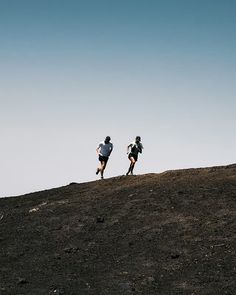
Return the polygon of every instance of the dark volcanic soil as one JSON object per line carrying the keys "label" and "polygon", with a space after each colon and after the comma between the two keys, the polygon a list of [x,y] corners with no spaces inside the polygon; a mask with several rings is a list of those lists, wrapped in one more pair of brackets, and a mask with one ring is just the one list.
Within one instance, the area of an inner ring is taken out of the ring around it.
{"label": "dark volcanic soil", "polygon": [[33,294],[97,295],[154,294],[236,294],[236,262],[235,258],[236,214],[235,204],[236,194],[236,164],[229,166],[171,171],[160,174],[151,174],[136,176],[123,176],[89,183],[73,184],[63,187],[12,198],[0,199],[0,294]]}

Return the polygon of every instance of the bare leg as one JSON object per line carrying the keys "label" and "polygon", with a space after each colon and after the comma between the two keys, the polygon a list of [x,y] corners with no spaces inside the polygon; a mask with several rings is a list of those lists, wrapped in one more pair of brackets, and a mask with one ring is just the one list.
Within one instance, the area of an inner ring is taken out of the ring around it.
{"label": "bare leg", "polygon": [[103,174],[106,167],[106,163],[107,162],[103,161],[101,163],[100,173],[101,171],[101,177],[103,180]]}
{"label": "bare leg", "polygon": [[130,157],[130,161],[131,161],[128,172],[126,174],[127,176],[130,172],[133,176],[133,170],[136,162],[134,158],[132,157]]}
{"label": "bare leg", "polygon": [[131,171],[131,175],[133,175],[133,170],[136,162],[135,162],[133,163],[132,164],[131,169],[130,173]]}

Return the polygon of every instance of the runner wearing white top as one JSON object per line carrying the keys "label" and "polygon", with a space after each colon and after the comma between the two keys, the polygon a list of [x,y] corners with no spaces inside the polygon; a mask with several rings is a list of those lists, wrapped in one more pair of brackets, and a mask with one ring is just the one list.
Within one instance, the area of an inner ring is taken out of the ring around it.
{"label": "runner wearing white top", "polygon": [[[128,175],[129,175],[129,172],[132,176],[133,175],[133,171],[136,161],[137,163],[138,158],[138,154],[141,153],[142,153],[143,147],[142,143],[141,142],[141,137],[139,136],[137,136],[135,140],[135,141],[128,145],[127,150],[128,157],[131,162],[127,173],[125,174]],[[129,148],[131,148],[131,150],[129,153]]]}
{"label": "runner wearing white top", "polygon": [[113,149],[113,145],[110,141],[111,139],[108,135],[105,139],[105,141],[100,143],[97,148],[96,151],[99,157],[99,162],[100,160],[101,165],[98,169],[97,167],[96,175],[97,174],[101,173],[101,179],[103,179],[104,170],[105,170],[107,162],[111,153]]}

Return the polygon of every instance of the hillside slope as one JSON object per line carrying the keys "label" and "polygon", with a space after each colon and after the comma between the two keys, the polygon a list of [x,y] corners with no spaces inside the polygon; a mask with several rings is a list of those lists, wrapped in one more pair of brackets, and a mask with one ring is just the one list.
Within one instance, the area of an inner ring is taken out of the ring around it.
{"label": "hillside slope", "polygon": [[151,174],[135,176],[123,176],[94,182],[78,184],[74,183],[63,187],[12,198],[0,199],[0,294],[26,294],[105,295],[146,294],[235,294],[236,286],[235,236],[236,214],[235,204],[236,196],[236,164],[228,166],[170,171],[159,174]]}

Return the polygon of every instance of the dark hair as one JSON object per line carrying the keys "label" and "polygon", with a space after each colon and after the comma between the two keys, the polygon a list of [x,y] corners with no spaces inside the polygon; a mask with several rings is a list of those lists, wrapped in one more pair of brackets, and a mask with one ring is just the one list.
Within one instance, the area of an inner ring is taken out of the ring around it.
{"label": "dark hair", "polygon": [[141,137],[140,136],[136,136],[136,141],[141,141]]}
{"label": "dark hair", "polygon": [[111,140],[110,136],[108,136],[105,138],[105,142],[109,142]]}

